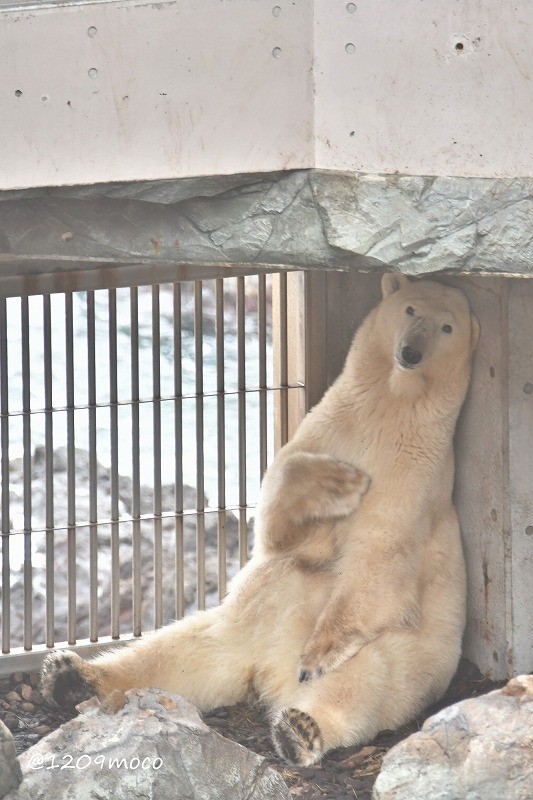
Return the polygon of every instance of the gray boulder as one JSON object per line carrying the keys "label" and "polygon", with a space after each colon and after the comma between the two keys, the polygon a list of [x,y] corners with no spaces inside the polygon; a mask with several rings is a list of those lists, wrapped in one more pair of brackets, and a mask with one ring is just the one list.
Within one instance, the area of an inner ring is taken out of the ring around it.
{"label": "gray boulder", "polygon": [[16,756],[15,746],[12,734],[2,721],[0,721],[0,798],[4,797],[7,792],[18,787],[22,780],[22,774],[20,766]]}
{"label": "gray boulder", "polygon": [[158,690],[132,690],[127,693],[115,692],[103,706],[92,700],[82,705],[83,713],[47,736],[19,757],[24,779],[18,790],[9,792],[4,800],[84,800],[91,798],[112,798],[116,800],[134,800],[144,798],[175,798],[189,800],[289,800],[289,791],[281,776],[267,765],[263,758],[212,731],[202,721],[195,707],[179,696]]}
{"label": "gray boulder", "polygon": [[505,800],[531,800],[533,796],[533,675],[514,678],[502,689],[480,697],[465,700],[443,710],[426,721],[421,730],[401,742],[387,753],[374,787],[373,800]]}

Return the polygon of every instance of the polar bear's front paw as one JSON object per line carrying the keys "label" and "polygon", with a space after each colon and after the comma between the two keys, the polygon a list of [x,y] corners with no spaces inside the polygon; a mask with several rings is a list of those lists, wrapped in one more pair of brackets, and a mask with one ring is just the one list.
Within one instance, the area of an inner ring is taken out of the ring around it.
{"label": "polar bear's front paw", "polygon": [[299,674],[299,683],[306,682],[320,677],[325,674],[334,670],[357,653],[368,641],[362,636],[354,633],[350,635],[338,636],[329,635],[311,638],[307,644],[300,659]]}
{"label": "polar bear's front paw", "polygon": [[320,730],[315,720],[308,714],[298,709],[291,708],[283,711],[274,721],[272,728],[272,739],[276,750],[280,756],[288,762],[302,766],[309,766],[318,762],[323,755],[323,742]]}
{"label": "polar bear's front paw", "polygon": [[315,485],[311,480],[307,488],[309,505],[316,505],[315,513],[317,517],[341,517],[352,513],[357,510],[370,485],[370,479],[368,475],[358,468],[350,464],[329,458],[316,465]]}
{"label": "polar bear's front paw", "polygon": [[43,697],[49,702],[65,707],[72,707],[94,695],[96,691],[89,683],[83,673],[85,662],[75,653],[68,651],[60,651],[49,654],[44,660],[41,675],[41,689]]}

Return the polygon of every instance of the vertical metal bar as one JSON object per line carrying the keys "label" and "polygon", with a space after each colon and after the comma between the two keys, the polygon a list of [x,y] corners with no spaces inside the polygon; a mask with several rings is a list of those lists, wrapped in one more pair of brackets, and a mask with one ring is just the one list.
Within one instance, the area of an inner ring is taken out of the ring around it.
{"label": "vertical metal bar", "polygon": [[279,276],[279,337],[280,351],[279,355],[280,383],[280,429],[281,447],[288,441],[288,332],[287,309],[287,274],[282,272]]}
{"label": "vertical metal bar", "polygon": [[225,365],[224,342],[224,282],[223,278],[217,278],[215,284],[216,322],[216,358],[217,380],[217,445],[218,501],[218,589],[220,602],[224,597],[227,590],[227,566],[226,562],[227,550],[225,463],[225,379],[224,373]]}
{"label": "vertical metal bar", "polygon": [[162,515],[161,434],[161,383],[160,350],[160,309],[159,286],[155,284],[152,288],[152,367],[153,389],[153,453],[154,483],[153,502],[154,524],[154,589],[155,599],[154,608],[155,628],[161,627],[163,623],[162,546]]}
{"label": "vertical metal bar", "polygon": [[120,638],[120,596],[119,523],[118,450],[118,389],[117,366],[118,355],[117,338],[116,290],[111,288],[108,292],[108,300],[109,316],[108,320],[109,330],[110,417],[111,470],[110,474],[111,504],[111,638]]}
{"label": "vertical metal bar", "polygon": [[185,606],[184,585],[184,536],[183,513],[183,471],[182,404],[182,342],[181,285],[177,282],[173,287],[174,355],[174,389],[175,455],[174,459],[175,463],[175,577],[176,599],[176,617],[180,620],[184,615]]}
{"label": "vertical metal bar", "polygon": [[67,568],[68,594],[67,636],[69,644],[75,644],[76,640],[76,496],[75,437],[74,410],[75,399],[74,390],[74,348],[73,325],[73,294],[68,292],[65,296],[66,369],[67,433]]}
{"label": "vertical metal bar", "polygon": [[45,551],[46,573],[46,647],[53,647],[54,643],[54,575],[55,571],[54,558],[54,491],[53,468],[53,423],[52,368],[51,315],[51,299],[49,294],[43,296],[44,346],[44,378],[45,400]]}
{"label": "vertical metal bar", "polygon": [[247,522],[246,514],[247,490],[246,483],[247,479],[246,462],[246,383],[245,360],[245,278],[240,275],[237,279],[237,339],[238,361],[238,439],[239,461],[239,515],[238,534],[240,567],[244,566],[248,559]]}
{"label": "vertical metal bar", "polygon": [[0,412],[1,500],[2,568],[2,653],[10,653],[10,609],[11,595],[9,538],[10,526],[9,481],[9,429],[8,406],[8,360],[7,337],[7,305],[4,297],[0,301]]}
{"label": "vertical metal bar", "polygon": [[32,519],[32,469],[31,436],[30,349],[29,326],[29,303],[27,297],[22,297],[21,302],[21,332],[22,354],[22,394],[23,420],[23,504],[24,548],[24,624],[23,645],[25,650],[32,650],[32,610],[33,584],[31,535]]}
{"label": "vertical metal bar", "polygon": [[202,281],[195,281],[194,335],[195,339],[195,375],[196,417],[196,511],[197,555],[197,601],[198,609],[205,609],[205,516],[204,475],[204,422],[203,417],[204,409],[203,386],[203,314]]}
{"label": "vertical metal bar", "polygon": [[133,636],[141,636],[142,624],[141,588],[141,541],[140,518],[141,513],[140,502],[140,433],[139,410],[139,342],[138,311],[138,287],[130,287],[130,337],[131,359],[131,394],[132,404],[131,408],[132,420],[132,515],[133,519],[132,530],[132,587]]}
{"label": "vertical metal bar", "polygon": [[266,355],[267,333],[266,308],[266,275],[260,274],[258,277],[258,335],[259,357],[259,431],[260,461],[259,466],[260,472],[259,476],[261,480],[267,468],[268,454],[267,398],[267,359]]}
{"label": "vertical metal bar", "polygon": [[90,640],[94,642],[98,640],[99,623],[98,618],[98,535],[97,520],[98,516],[97,501],[97,437],[96,412],[95,323],[95,298],[94,291],[88,291],[87,296],[87,341],[88,363],[88,431],[89,453],[89,587],[90,602],[89,615]]}

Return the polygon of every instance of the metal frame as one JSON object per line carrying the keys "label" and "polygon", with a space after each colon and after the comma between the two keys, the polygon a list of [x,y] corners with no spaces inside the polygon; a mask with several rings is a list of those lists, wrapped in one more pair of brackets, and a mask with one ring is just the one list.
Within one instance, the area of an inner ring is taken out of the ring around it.
{"label": "metal frame", "polygon": [[[274,448],[284,444],[295,421],[295,409],[305,410],[304,364],[299,362],[307,314],[296,319],[287,312],[289,306],[302,307],[304,277],[273,272],[268,278],[264,269],[240,265],[220,271],[214,281],[214,336],[216,352],[216,390],[204,389],[204,324],[201,268],[184,270],[183,280],[194,279],[194,392],[184,392],[182,358],[174,358],[173,394],[162,393],[161,370],[160,282],[153,283],[154,270],[135,266],[135,283],[129,287],[130,386],[126,401],[119,391],[117,366],[120,355],[118,341],[117,288],[129,280],[119,269],[27,276],[0,284],[0,469],[2,481],[2,652],[0,673],[36,668],[49,647],[68,646],[90,651],[142,635],[142,587],[141,527],[150,523],[153,530],[153,616],[155,628],[163,624],[163,524],[174,520],[175,617],[182,617],[186,610],[184,589],[185,521],[193,517],[196,523],[197,607],[206,608],[206,514],[217,514],[219,600],[226,594],[227,514],[234,511],[238,521],[238,561],[242,567],[249,555],[248,515],[252,507],[247,490],[247,399],[251,393],[258,394],[259,457],[255,476],[259,482]],[[10,544],[14,535],[24,536],[24,625],[22,647],[11,648]],[[22,408],[9,408],[9,362],[6,294],[12,298],[15,287],[20,295],[20,346],[22,358]],[[46,583],[45,598],[45,641],[32,642],[32,535],[45,536]],[[44,402],[37,408],[31,398],[30,319],[28,295],[42,294],[42,344],[44,355]],[[23,529],[14,529],[10,520],[10,423],[16,416],[22,419]],[[51,293],[64,294],[65,388],[66,404],[55,406],[52,379],[53,354]],[[196,508],[185,508],[183,490],[183,402],[194,401],[196,409]],[[41,527],[32,523],[32,424],[37,414],[44,418],[45,519]],[[226,386],[224,346],[226,327],[224,315],[224,276],[236,274],[237,375],[235,388]],[[77,402],[74,378],[76,367],[75,316],[72,291],[63,291],[70,280],[76,291],[85,293],[86,327],[87,402]],[[139,286],[151,286],[151,397],[143,397],[140,389],[139,330]],[[216,458],[218,470],[218,499],[208,507],[204,503],[205,401],[216,397]],[[161,404],[172,403],[175,435],[174,457],[175,503],[172,509],[164,507],[162,499],[162,436]],[[226,398],[237,398],[239,479],[237,504],[227,504],[225,431],[227,422]],[[58,521],[54,506],[54,423],[59,413],[65,417],[67,474],[66,519]],[[150,514],[141,508],[141,411],[148,404],[152,406],[153,454],[153,508]],[[119,413],[128,406],[131,414],[131,514],[121,514],[119,484]],[[103,558],[99,537],[102,526],[110,526],[110,572],[111,636],[99,636],[98,601],[99,561]],[[256,275],[258,372],[258,385],[250,386],[246,372],[246,275]],[[88,639],[78,639],[76,620],[77,541],[88,535],[89,612]],[[67,617],[65,641],[55,642],[54,630],[57,586],[55,579],[56,536],[66,535]],[[127,523],[131,529],[132,629],[121,631],[120,619],[121,527]],[[98,394],[97,309],[94,295],[100,285],[107,291],[107,324],[108,399],[102,400]],[[109,416],[110,514],[103,518],[98,501],[98,451],[101,444],[98,431],[99,413]],[[77,503],[77,414],[86,414],[88,451],[88,518],[81,520]],[[179,268],[174,267],[172,294],[174,354],[182,353],[182,286]],[[268,283],[275,298],[272,307],[275,355],[273,381],[267,370]],[[276,439],[269,430],[269,408],[274,395]]]}

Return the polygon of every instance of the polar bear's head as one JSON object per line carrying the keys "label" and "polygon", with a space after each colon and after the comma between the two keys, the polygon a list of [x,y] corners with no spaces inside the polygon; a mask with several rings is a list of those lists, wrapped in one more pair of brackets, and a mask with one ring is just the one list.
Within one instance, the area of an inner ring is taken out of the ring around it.
{"label": "polar bear's head", "polygon": [[376,310],[376,318],[382,346],[386,348],[391,360],[394,373],[417,373],[422,377],[443,377],[467,370],[479,336],[479,324],[469,305],[467,298],[460,290],[431,281],[410,281],[406,276],[399,274],[385,274],[382,279],[383,300]]}

